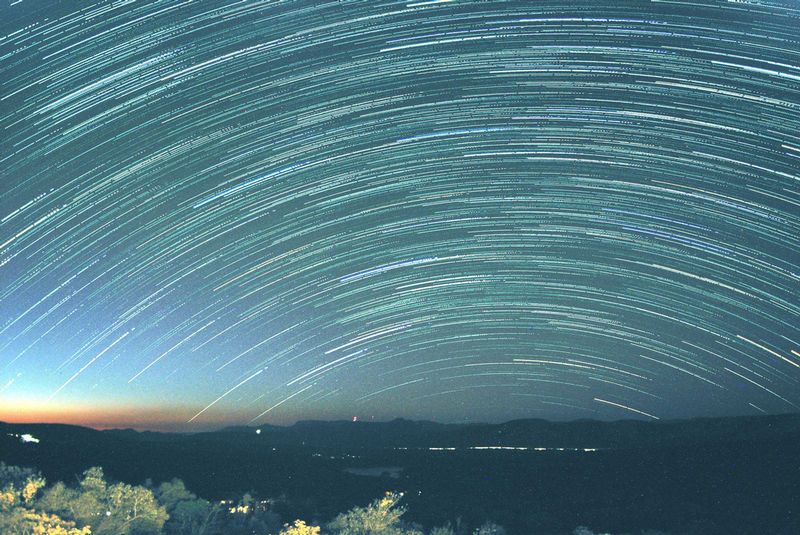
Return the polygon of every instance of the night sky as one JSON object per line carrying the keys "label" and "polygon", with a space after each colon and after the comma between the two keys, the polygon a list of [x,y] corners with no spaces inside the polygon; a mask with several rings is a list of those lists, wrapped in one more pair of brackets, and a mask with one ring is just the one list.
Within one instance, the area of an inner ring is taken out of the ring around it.
{"label": "night sky", "polygon": [[18,0],[0,6],[0,419],[195,431],[227,424],[288,424],[300,419],[430,419],[445,422],[501,421],[516,418],[659,419],[800,411],[800,5],[795,1],[509,2],[431,1],[57,2]]}

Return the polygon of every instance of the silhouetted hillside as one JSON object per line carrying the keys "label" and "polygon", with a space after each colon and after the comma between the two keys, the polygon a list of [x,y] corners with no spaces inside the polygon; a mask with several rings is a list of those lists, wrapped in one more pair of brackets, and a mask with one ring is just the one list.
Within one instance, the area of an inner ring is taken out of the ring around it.
{"label": "silhouetted hillside", "polygon": [[623,420],[611,422],[584,420],[566,422],[554,422],[538,419],[515,420],[500,424],[441,424],[433,422],[396,419],[388,422],[314,421],[302,421],[287,427],[265,425],[256,427],[238,426],[207,433],[190,434],[137,433],[131,430],[111,430],[103,432],[110,436],[142,440],[181,440],[189,437],[193,440],[228,440],[231,435],[273,446],[297,446],[347,448],[345,449],[402,447],[413,448],[486,446],[566,448],[641,448],[694,445],[714,443],[740,443],[744,441],[800,440],[800,414],[656,421]]}

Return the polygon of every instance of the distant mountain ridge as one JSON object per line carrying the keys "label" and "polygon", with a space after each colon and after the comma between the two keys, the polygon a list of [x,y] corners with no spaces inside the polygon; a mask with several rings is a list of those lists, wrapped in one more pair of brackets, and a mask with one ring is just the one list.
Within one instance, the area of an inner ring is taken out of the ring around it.
{"label": "distant mountain ridge", "polygon": [[623,420],[608,422],[593,420],[579,420],[567,422],[555,422],[539,419],[521,419],[498,424],[443,424],[434,422],[397,419],[388,422],[302,421],[286,427],[264,425],[255,427],[243,426],[226,427],[217,431],[197,433],[167,433],[121,429],[99,431],[84,427],[59,424],[10,424],[0,422],[1,435],[29,433],[44,441],[75,442],[90,440],[167,442],[226,441],[234,437],[238,440],[266,446],[301,446],[323,448],[366,449],[373,448],[464,448],[482,446],[541,448],[572,448],[627,449],[741,442],[800,439],[800,413],[778,415],[732,417],[653,421]]}

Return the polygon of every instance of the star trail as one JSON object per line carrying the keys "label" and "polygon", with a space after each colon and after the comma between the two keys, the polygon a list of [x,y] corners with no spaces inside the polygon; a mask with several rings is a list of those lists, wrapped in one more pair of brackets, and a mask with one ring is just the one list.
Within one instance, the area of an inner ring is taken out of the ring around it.
{"label": "star trail", "polygon": [[47,419],[105,425],[199,429],[224,423],[287,423],[302,419],[407,417],[443,421],[497,421],[524,417],[642,419],[794,412],[800,408],[800,5],[793,1],[504,2],[450,1],[144,1],[84,2],[19,0],[0,6],[0,420]]}

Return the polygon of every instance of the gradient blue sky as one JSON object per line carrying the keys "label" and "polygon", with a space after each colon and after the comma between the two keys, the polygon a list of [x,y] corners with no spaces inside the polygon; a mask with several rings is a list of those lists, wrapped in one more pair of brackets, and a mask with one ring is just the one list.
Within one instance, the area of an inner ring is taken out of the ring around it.
{"label": "gradient blue sky", "polygon": [[800,409],[800,10],[796,2],[469,2],[186,2],[174,0],[82,3],[23,0],[0,9],[0,418],[194,430],[227,424],[290,423],[298,419],[407,417],[449,421],[497,421],[515,418],[666,418],[791,412]]}

